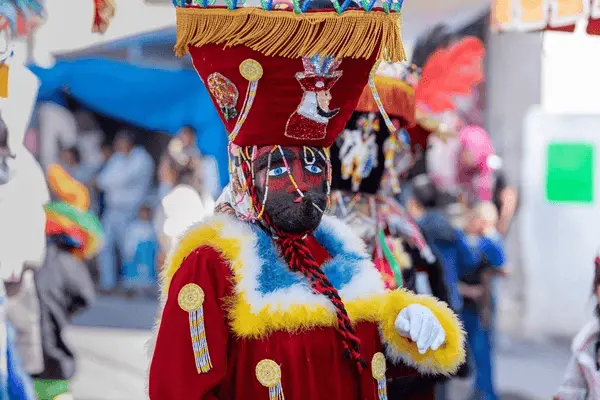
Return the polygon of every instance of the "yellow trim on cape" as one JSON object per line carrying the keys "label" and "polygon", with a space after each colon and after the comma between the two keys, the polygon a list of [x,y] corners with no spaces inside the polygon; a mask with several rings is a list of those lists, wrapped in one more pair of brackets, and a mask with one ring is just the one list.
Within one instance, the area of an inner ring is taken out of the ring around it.
{"label": "yellow trim on cape", "polygon": [[[375,294],[366,298],[344,301],[352,323],[365,322],[378,323],[385,343],[392,347],[392,352],[402,353],[399,357],[410,363],[414,362],[421,370],[438,373],[449,374],[455,372],[465,359],[464,342],[464,335],[461,324],[451,310],[444,304],[429,296],[418,296],[403,289]],[[324,306],[304,305],[294,305],[283,311],[271,311],[268,306],[257,312],[252,312],[246,293],[238,292],[235,296],[226,300],[229,306],[228,315],[230,326],[236,336],[246,338],[260,338],[276,331],[298,332],[317,327],[334,327],[338,324],[334,311]],[[187,233],[167,260],[162,275],[162,293],[165,301],[171,280],[185,258],[199,247],[209,246],[219,252],[232,269],[234,282],[238,288],[244,261],[240,258],[243,239],[227,238],[222,237],[223,222],[217,220],[209,224],[200,225]],[[419,354],[416,344],[396,333],[394,322],[400,310],[411,304],[421,304],[430,309],[439,320],[446,332],[446,343],[436,351],[429,351],[423,355]]]}
{"label": "yellow trim on cape", "polygon": [[[385,304],[381,310],[381,318],[380,329],[384,340],[388,345],[388,354],[395,358],[409,359],[425,371],[446,374],[451,374],[456,372],[466,359],[465,344],[465,333],[461,323],[445,303],[439,301],[432,296],[416,295],[403,290],[395,290],[388,293]],[[420,354],[413,342],[397,333],[395,326],[395,320],[401,310],[411,304],[420,304],[431,310],[445,330],[446,341],[437,351],[428,351],[424,354]]]}
{"label": "yellow trim on cape", "polygon": [[228,46],[244,45],[267,56],[280,56],[290,58],[327,54],[339,57],[362,58],[369,59],[376,51],[379,58],[398,63],[406,58],[401,38],[401,14],[394,12],[350,10],[339,14],[334,11],[320,11],[297,14],[288,10],[276,10],[266,11],[259,8],[240,8],[233,10],[221,8],[178,8],[176,9],[177,23],[177,40],[174,51],[178,57],[186,54],[190,45],[198,47],[210,43]]}

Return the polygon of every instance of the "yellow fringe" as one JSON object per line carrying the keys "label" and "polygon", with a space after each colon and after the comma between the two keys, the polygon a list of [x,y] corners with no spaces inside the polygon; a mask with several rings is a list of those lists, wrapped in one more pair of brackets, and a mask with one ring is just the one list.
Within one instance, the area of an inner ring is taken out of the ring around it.
{"label": "yellow fringe", "polygon": [[294,58],[324,54],[353,58],[369,58],[376,52],[379,59],[397,62],[404,60],[405,54],[401,39],[401,17],[399,13],[386,14],[382,11],[367,11],[353,10],[338,14],[334,12],[313,12],[298,14],[283,10],[266,11],[255,8],[241,8],[234,10],[218,8],[177,8],[177,40],[174,51],[178,57],[186,54],[189,46],[200,46],[212,43],[228,46],[244,45],[267,56],[278,56]]}

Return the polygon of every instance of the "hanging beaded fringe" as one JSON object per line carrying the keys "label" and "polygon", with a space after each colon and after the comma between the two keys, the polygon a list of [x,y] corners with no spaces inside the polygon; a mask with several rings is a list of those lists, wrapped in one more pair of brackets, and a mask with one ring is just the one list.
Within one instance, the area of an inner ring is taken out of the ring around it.
{"label": "hanging beaded fringe", "polygon": [[285,400],[282,387],[280,383],[277,386],[269,388],[269,400]]}
{"label": "hanging beaded fringe", "polygon": [[288,11],[268,11],[252,8],[243,8],[232,10],[213,8],[177,8],[177,42],[175,46],[175,54],[182,57],[187,51],[188,46],[200,46],[211,43],[228,46],[243,45],[268,56],[279,56],[293,58],[323,54],[334,54],[338,57],[369,58],[374,55],[381,59],[397,62],[402,61],[405,56],[401,38],[399,13],[385,13],[381,11],[368,12],[355,10],[338,14],[334,12],[317,12],[298,15]]}
{"label": "hanging beaded fringe", "polygon": [[379,111],[385,122],[387,127],[390,134],[394,133],[397,130],[390,118],[384,107],[380,97],[375,83],[372,76],[370,76],[368,82],[370,88],[374,99],[378,107]]}
{"label": "hanging beaded fringe", "polygon": [[210,358],[204,325],[203,307],[189,313],[189,318],[195,362],[198,373],[205,373],[212,369],[212,366]]}
{"label": "hanging beaded fringe", "polygon": [[180,291],[178,297],[178,303],[181,309],[188,312],[191,338],[195,362],[198,373],[206,373],[212,369],[212,365],[209,353],[204,322],[203,308],[202,307],[204,299],[204,292],[198,285],[190,283],[184,286]]}
{"label": "hanging beaded fringe", "polygon": [[386,400],[388,399],[387,394],[387,382],[385,378],[377,380],[378,394],[378,399],[381,400]]}

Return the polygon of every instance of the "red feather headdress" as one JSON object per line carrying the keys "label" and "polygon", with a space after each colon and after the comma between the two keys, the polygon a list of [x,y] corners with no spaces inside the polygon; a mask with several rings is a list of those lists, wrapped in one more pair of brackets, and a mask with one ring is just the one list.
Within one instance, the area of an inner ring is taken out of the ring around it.
{"label": "red feather headdress", "polygon": [[442,122],[442,116],[456,110],[456,100],[461,97],[470,95],[473,88],[484,80],[483,61],[485,50],[483,43],[475,37],[466,37],[448,47],[436,50],[429,58],[423,68],[420,81],[416,89],[417,119],[426,128],[434,128]]}

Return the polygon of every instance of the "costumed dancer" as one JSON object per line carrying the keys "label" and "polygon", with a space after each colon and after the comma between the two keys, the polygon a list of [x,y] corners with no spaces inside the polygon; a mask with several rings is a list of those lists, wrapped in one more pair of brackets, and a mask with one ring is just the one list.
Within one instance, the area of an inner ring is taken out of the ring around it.
{"label": "costumed dancer", "polygon": [[460,323],[447,306],[431,297],[414,295],[404,289],[388,290],[362,243],[340,220],[322,216],[329,204],[331,168],[328,148],[349,120],[377,57],[399,62],[404,57],[399,34],[398,3],[352,5],[323,2],[276,4],[267,1],[257,8],[236,8],[235,2],[214,6],[178,2],[177,15],[178,34],[177,53],[181,55],[189,50],[198,73],[209,90],[230,135],[231,183],[221,200],[220,211],[227,211],[188,230],[171,254],[164,269],[163,292],[164,306],[150,368],[149,391],[150,399],[342,399],[387,400],[385,351],[394,363],[401,360],[426,372],[450,374],[465,360]]}
{"label": "costumed dancer", "polygon": [[90,199],[87,188],[72,178],[63,168],[57,165],[50,165],[47,173],[49,184],[57,200],[46,205],[47,222],[46,227],[46,234],[48,245],[46,258],[43,267],[34,275],[41,310],[40,327],[40,339],[43,356],[43,367],[40,372],[33,375],[37,395],[40,400],[68,399],[68,381],[74,376],[76,367],[75,356],[64,335],[64,330],[69,324],[73,316],[87,309],[95,298],[95,286],[86,263],[98,254],[103,242],[103,233],[99,220],[89,211]]}
{"label": "costumed dancer", "polygon": [[594,312],[594,316],[582,328],[572,341],[571,347],[572,355],[566,368],[564,377],[553,399],[556,400],[594,400],[600,398],[600,296],[600,252],[599,250],[594,261],[594,274],[592,291],[597,303]]}
{"label": "costumed dancer", "polygon": [[434,181],[439,192],[439,198],[435,200],[438,205],[446,208],[452,218],[454,216],[458,225],[463,225],[464,211],[454,205],[458,196],[456,160],[458,156],[460,144],[458,139],[460,130],[464,124],[461,115],[461,109],[467,106],[475,87],[484,80],[483,59],[485,52],[484,45],[479,39],[470,36],[459,38],[453,37],[444,26],[438,26],[418,41],[412,61],[421,71],[421,77],[415,91],[416,101],[416,124],[408,129],[413,140],[427,143],[427,153],[412,175],[428,173]]}
{"label": "costumed dancer", "polygon": [[[442,267],[424,238],[419,228],[406,211],[395,199],[401,191],[401,181],[419,155],[412,152],[410,138],[405,128],[414,125],[415,108],[414,87],[418,81],[418,69],[406,64],[381,63],[376,74],[365,88],[345,129],[331,148],[332,176],[332,197],[331,212],[346,222],[365,243],[375,265],[382,275],[389,289],[404,288],[417,293],[416,279],[417,269],[427,273],[432,294],[445,303],[449,300]],[[435,377],[418,377],[418,370],[412,369],[393,381],[387,381],[390,398],[433,398]]]}
{"label": "costumed dancer", "polygon": [[30,343],[35,332],[31,326],[40,317],[33,279],[33,272],[28,268],[37,268],[42,264],[45,254],[45,216],[43,206],[50,198],[42,169],[33,156],[24,146],[24,138],[35,102],[39,83],[37,79],[24,65],[24,56],[14,52],[14,41],[19,37],[28,35],[41,20],[43,11],[42,4],[37,1],[15,1],[3,1],[0,5],[0,115],[1,121],[0,133],[0,217],[2,221],[0,253],[0,268],[2,307],[0,319],[0,397],[14,399],[35,399],[33,386],[28,373],[36,368],[40,352],[25,353],[26,344]]}

